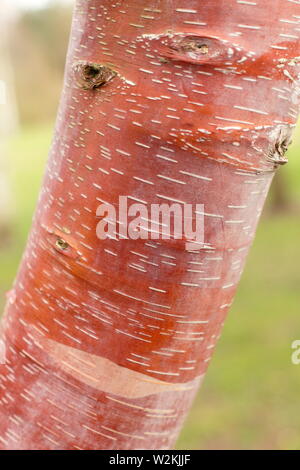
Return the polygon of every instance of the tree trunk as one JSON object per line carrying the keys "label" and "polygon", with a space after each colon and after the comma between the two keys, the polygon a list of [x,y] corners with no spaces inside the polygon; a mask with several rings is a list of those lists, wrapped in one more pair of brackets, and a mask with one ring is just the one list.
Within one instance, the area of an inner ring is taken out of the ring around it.
{"label": "tree trunk", "polygon": [[[0,441],[2,449],[165,449],[173,446],[194,396],[207,368],[237,286],[275,168],[286,161],[284,155],[297,117],[299,93],[299,2],[292,0],[257,2],[212,0],[208,2],[190,0],[186,9],[180,0],[110,1],[78,0],[75,9],[64,87],[51,154],[29,242],[2,321],[3,362],[1,377]],[[142,204],[204,204],[205,244],[199,249],[186,248],[185,240],[97,239],[97,207],[104,202],[117,206],[120,194]]]}

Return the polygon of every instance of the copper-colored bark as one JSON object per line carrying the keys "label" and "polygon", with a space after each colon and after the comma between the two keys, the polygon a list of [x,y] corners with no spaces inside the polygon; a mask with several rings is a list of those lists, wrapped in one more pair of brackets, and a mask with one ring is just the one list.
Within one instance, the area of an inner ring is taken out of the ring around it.
{"label": "copper-colored bark", "polygon": [[[6,348],[6,363],[1,368],[0,393],[0,449],[161,449],[173,446],[201,379],[206,370],[237,286],[275,168],[286,160],[284,155],[298,111],[299,93],[299,3],[293,0],[251,1],[234,0],[146,1],[79,0],[76,5],[64,88],[51,155],[32,231],[18,276],[8,302],[2,333]],[[103,200],[117,205],[119,194],[148,204],[177,201],[205,205],[205,247],[195,252],[186,250],[184,242],[135,240],[98,240],[96,209]]]}

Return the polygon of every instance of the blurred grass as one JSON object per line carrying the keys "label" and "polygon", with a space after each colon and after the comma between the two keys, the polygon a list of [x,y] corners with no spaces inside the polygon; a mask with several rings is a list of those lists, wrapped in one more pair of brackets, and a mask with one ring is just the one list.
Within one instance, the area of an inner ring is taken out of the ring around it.
{"label": "blurred grass", "polygon": [[15,213],[13,219],[12,238],[6,247],[1,249],[0,254],[0,306],[4,292],[10,288],[16,272],[26,241],[37,199],[51,138],[51,128],[47,125],[40,126],[26,129],[13,137],[8,147],[10,185],[15,209]]}
{"label": "blurred grass", "polygon": [[[291,364],[291,342],[300,337],[300,317],[299,313],[300,295],[300,221],[300,157],[300,144],[299,136],[290,151],[291,163],[279,171],[284,171],[293,209],[290,213],[263,217],[235,302],[225,325],[224,331],[203,386],[197,398],[178,443],[178,449],[300,449],[300,403],[297,396],[300,386],[300,367]],[[9,149],[11,170],[10,174],[12,189],[15,199],[16,210],[12,241],[0,253],[0,305],[4,300],[4,292],[10,288],[23,250],[37,197],[50,142],[52,131],[48,125],[25,129],[11,140]]]}

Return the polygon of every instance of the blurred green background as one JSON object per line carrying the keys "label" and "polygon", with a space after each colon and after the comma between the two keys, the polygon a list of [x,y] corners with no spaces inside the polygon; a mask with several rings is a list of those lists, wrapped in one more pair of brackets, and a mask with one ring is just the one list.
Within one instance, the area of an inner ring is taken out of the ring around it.
{"label": "blurred green background", "polygon": [[[300,128],[289,152],[290,164],[280,169],[277,175],[232,309],[225,325],[224,331],[205,381],[187,421],[178,443],[178,449],[300,449],[300,367],[291,363],[291,343],[300,336]],[[55,115],[62,83],[62,76],[70,24],[71,10],[57,0],[44,9],[23,11],[13,16],[7,41],[10,62],[13,72],[15,99],[18,105],[13,130],[6,134],[6,145],[1,151],[6,163],[6,177],[9,182],[12,215],[4,220],[0,232],[0,302],[3,307],[6,290],[10,289],[24,247],[39,189],[52,134]]]}

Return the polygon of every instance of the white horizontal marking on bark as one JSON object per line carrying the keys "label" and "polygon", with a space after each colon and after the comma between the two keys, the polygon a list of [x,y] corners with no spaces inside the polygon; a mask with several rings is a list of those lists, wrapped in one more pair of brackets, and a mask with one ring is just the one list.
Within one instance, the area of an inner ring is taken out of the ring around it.
{"label": "white horizontal marking on bark", "polygon": [[91,354],[65,345],[51,339],[43,338],[39,338],[38,342],[42,349],[48,353],[50,357],[57,362],[58,367],[78,380],[100,391],[123,397],[134,399],[165,392],[181,392],[193,389],[198,386],[203,376],[196,377],[193,381],[185,383],[171,383],[155,379],[149,376],[121,366],[103,357]]}

